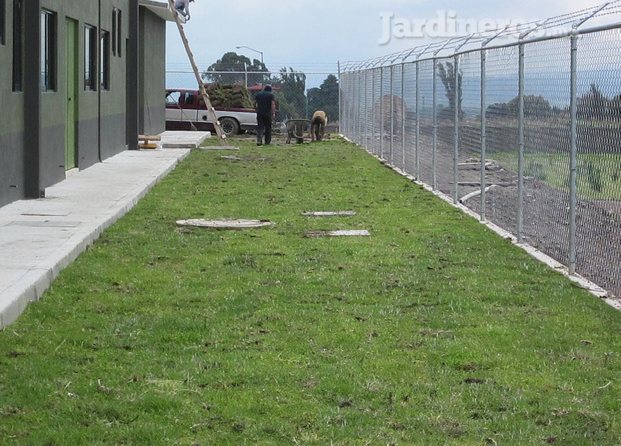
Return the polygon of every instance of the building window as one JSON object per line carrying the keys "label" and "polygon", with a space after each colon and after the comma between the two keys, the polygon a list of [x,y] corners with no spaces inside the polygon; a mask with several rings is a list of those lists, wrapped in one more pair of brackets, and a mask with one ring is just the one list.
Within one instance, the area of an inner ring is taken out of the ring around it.
{"label": "building window", "polygon": [[121,57],[122,39],[122,12],[118,8],[114,8],[112,15],[112,54],[115,56]]}
{"label": "building window", "polygon": [[52,11],[42,10],[40,15],[41,27],[41,35],[40,50],[41,54],[40,61],[40,75],[41,87],[43,91],[52,91],[56,90],[56,68],[57,46],[56,16]]}
{"label": "building window", "polygon": [[24,4],[23,0],[13,0],[13,58],[12,83],[14,92],[19,92],[23,91],[23,68],[24,46],[23,42],[24,16],[23,12]]}
{"label": "building window", "polygon": [[97,91],[97,47],[96,28],[89,25],[85,25],[84,30],[84,90]]}
{"label": "building window", "polygon": [[117,29],[118,25],[117,20],[118,9],[117,8],[113,8],[112,15],[112,55],[116,57],[117,49]]}
{"label": "building window", "polygon": [[110,32],[102,30],[100,34],[100,86],[102,90],[110,90]]}
{"label": "building window", "polygon": [[0,45],[5,45],[6,39],[5,41],[6,25],[6,0],[0,0]]}

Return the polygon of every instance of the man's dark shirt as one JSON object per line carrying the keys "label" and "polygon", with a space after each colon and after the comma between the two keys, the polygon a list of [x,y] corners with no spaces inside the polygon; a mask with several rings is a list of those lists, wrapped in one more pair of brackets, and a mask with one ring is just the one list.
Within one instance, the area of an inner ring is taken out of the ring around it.
{"label": "man's dark shirt", "polygon": [[265,91],[261,91],[256,95],[255,100],[257,105],[256,109],[257,115],[261,116],[272,117],[272,104],[275,100],[275,96],[271,92]]}

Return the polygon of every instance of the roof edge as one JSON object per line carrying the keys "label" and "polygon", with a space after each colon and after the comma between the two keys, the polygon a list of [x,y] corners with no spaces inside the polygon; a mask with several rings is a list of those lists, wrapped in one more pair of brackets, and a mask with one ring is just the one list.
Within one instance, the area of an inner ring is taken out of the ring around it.
{"label": "roof edge", "polygon": [[150,0],[139,0],[139,6],[143,7],[149,10],[161,18],[166,21],[175,22],[174,13],[169,9],[168,3],[158,1]]}

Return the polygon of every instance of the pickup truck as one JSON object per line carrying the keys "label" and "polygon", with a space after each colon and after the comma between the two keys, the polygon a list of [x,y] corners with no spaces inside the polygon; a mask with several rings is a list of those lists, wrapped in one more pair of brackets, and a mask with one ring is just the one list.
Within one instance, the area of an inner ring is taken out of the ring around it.
{"label": "pickup truck", "polygon": [[[166,130],[193,130],[191,129],[214,131],[213,123],[209,120],[205,104],[200,98],[198,90],[174,89],[166,89],[166,108],[165,112],[166,120]],[[254,109],[240,108],[215,108],[217,117],[224,133],[228,136],[236,135],[249,130],[256,130],[257,126],[256,113]]]}

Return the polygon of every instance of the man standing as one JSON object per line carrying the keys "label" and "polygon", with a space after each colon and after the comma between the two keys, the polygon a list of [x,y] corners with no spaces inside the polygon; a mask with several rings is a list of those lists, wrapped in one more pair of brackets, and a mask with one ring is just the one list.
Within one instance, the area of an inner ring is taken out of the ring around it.
{"label": "man standing", "polygon": [[259,92],[255,98],[255,108],[257,116],[257,145],[260,146],[263,144],[263,137],[265,140],[265,144],[268,145],[271,143],[272,133],[272,123],[275,118],[276,108],[276,101],[270,85],[266,85],[263,91]]}

